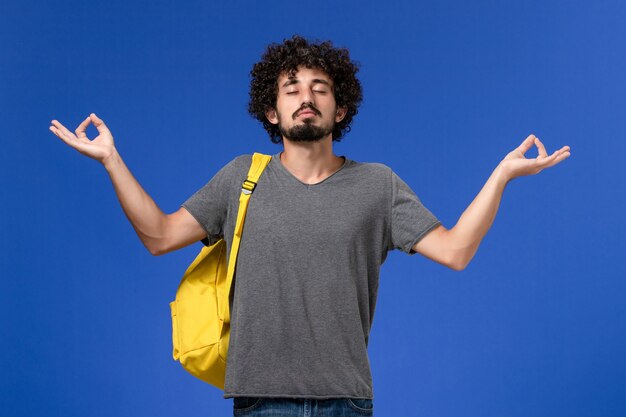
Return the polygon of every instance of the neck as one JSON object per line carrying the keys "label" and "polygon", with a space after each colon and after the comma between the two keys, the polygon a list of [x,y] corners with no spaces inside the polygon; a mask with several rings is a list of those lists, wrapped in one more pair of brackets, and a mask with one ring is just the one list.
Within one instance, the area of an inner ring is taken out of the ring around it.
{"label": "neck", "polygon": [[319,141],[313,142],[292,142],[287,139],[283,138],[284,150],[281,154],[281,161],[284,167],[303,183],[308,184],[315,184],[320,182],[341,168],[344,162],[343,158],[334,155],[332,145],[332,136],[329,136]]}

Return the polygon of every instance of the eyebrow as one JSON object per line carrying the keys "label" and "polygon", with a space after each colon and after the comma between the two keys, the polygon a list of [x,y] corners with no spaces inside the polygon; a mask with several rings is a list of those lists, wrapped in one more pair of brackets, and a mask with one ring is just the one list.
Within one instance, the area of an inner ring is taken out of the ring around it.
{"label": "eyebrow", "polygon": [[[296,84],[300,82],[297,78],[291,78],[285,82],[282,86],[282,87],[286,87],[290,85]],[[313,79],[312,82],[314,84],[324,84],[330,87],[330,83],[327,81],[323,79]]]}

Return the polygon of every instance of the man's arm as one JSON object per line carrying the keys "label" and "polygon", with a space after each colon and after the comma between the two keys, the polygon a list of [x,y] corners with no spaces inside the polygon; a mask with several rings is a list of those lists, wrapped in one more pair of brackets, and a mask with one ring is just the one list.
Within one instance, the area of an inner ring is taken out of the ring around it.
{"label": "man's arm", "polygon": [[[441,226],[432,230],[414,246],[413,250],[430,259],[456,270],[463,270],[469,263],[474,256],[483,238],[492,225],[499,207],[500,201],[504,190],[509,181],[519,176],[535,174],[562,161],[570,155],[570,146],[565,146],[548,157],[544,145],[534,135],[530,135],[520,146],[506,156],[495,169],[477,196],[463,213],[455,226],[449,230]],[[534,143],[538,148],[538,157],[533,159],[527,159],[523,156]]]}
{"label": "man's arm", "polygon": [[[93,113],[77,127],[75,135],[56,120],[52,121],[51,131],[70,146],[81,153],[101,162],[108,172],[123,210],[145,247],[154,255],[159,255],[181,248],[206,237],[206,232],[190,213],[184,207],[169,215],[164,214],[153,200],[143,189],[126,166],[115,148],[112,134],[102,120]],[[86,128],[92,121],[98,130],[99,134],[95,139],[89,140],[85,133]]]}

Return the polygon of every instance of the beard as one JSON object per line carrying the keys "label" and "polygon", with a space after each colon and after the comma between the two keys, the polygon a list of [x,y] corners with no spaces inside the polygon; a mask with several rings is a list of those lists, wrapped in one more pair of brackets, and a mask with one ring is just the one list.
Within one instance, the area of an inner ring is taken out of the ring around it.
{"label": "beard", "polygon": [[278,127],[282,136],[291,141],[296,142],[317,142],[333,132],[335,123],[333,122],[328,126],[316,126],[311,118],[304,119],[303,123],[286,129],[281,122],[282,119],[279,114],[279,122]]}
{"label": "beard", "polygon": [[286,130],[282,125],[279,125],[279,129],[282,135],[289,140],[295,142],[314,142],[322,139],[332,132],[333,128],[331,127],[325,128],[321,126],[317,126],[305,121],[303,124],[294,126]]}

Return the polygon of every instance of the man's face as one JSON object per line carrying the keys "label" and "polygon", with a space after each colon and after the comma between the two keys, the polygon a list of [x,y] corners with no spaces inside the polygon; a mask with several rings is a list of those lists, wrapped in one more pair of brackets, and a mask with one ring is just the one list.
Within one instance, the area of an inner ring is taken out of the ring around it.
{"label": "man's face", "polygon": [[278,79],[278,89],[276,107],[265,114],[272,124],[277,124],[283,137],[291,141],[308,142],[321,140],[332,134],[335,124],[344,118],[346,112],[344,108],[337,108],[333,90],[333,82],[325,72],[316,68],[311,69],[301,66],[291,78],[286,74],[281,74]]}

